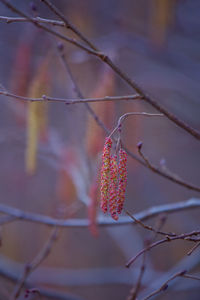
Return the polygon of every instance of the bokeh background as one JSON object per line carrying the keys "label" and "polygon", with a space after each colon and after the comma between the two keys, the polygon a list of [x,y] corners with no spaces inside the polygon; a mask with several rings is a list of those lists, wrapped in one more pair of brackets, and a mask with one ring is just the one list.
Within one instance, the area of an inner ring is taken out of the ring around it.
{"label": "bokeh background", "polygon": [[[200,67],[200,2],[196,0],[92,0],[58,0],[53,2],[77,27],[151,95],[175,114],[195,128],[200,130],[200,89],[199,85]],[[39,106],[41,127],[36,158],[32,167],[27,166],[27,154],[30,140],[29,116],[30,104],[1,96],[0,123],[0,191],[1,203],[27,211],[61,218],[95,218],[95,201],[98,200],[98,173],[105,136],[103,130],[97,126],[83,104],[67,105],[61,103],[50,103]],[[143,247],[144,241],[150,234],[139,227],[129,225],[99,228],[93,227],[80,229],[66,228],[61,230],[59,237],[48,258],[34,271],[29,280],[33,287],[50,289],[56,291],[66,299],[65,293],[73,295],[79,299],[95,300],[126,299],[132,286],[136,283],[141,261],[136,262],[130,269],[125,269],[125,262]],[[0,78],[1,88],[22,96],[39,97],[44,94],[54,97],[77,98],[70,78],[64,66],[57,50],[59,40],[28,23],[7,23],[0,21]],[[143,151],[152,163],[171,172],[196,185],[200,185],[199,173],[200,161],[200,145],[195,139],[164,117],[159,118],[130,117],[124,124],[122,130],[122,140],[131,151],[137,154],[137,143],[143,140]],[[152,206],[167,203],[173,203],[199,197],[198,193],[173,183],[153,173],[128,157],[128,182],[125,207],[132,214]],[[49,236],[50,228],[42,225],[16,221],[1,227],[0,269],[19,278],[23,272],[24,265],[32,260],[40,250]],[[132,94],[132,90],[115,74],[99,60],[75,47],[66,43],[64,47],[65,56],[84,97],[97,97]],[[192,245],[185,242],[174,242],[156,249],[148,253],[144,278],[140,297],[162,283],[176,270],[188,268],[191,273],[198,273],[200,268],[198,249],[190,258],[185,255]],[[139,101],[131,102],[126,101],[117,103],[96,103],[91,106],[111,131],[115,127],[120,114],[139,111],[155,112],[150,106]],[[164,294],[158,295],[156,299],[184,299],[199,300],[200,284],[184,278],[173,282]],[[181,233],[199,228],[199,210],[178,213],[167,216],[163,230]],[[12,0],[12,3],[22,10],[33,16],[57,19],[44,4],[39,1]],[[8,278],[1,276],[0,295],[2,299],[6,299],[16,285]],[[16,15],[0,3],[0,16],[12,16]],[[72,33],[62,28],[54,28],[64,34],[74,38]],[[147,222],[155,226],[159,220],[152,220]],[[97,215],[101,214],[97,203]]]}

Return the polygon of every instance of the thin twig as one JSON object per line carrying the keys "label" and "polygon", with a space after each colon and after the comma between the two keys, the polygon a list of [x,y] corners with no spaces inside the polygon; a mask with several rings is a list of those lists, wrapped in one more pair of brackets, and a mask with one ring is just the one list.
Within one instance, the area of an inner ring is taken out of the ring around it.
{"label": "thin twig", "polygon": [[174,233],[169,233],[154,229],[152,226],[146,225],[141,221],[135,218],[134,215],[133,215],[127,211],[126,210],[126,214],[129,216],[131,216],[129,217],[135,221],[135,223],[136,223],[143,227],[143,228],[153,232],[157,234],[163,235],[166,236],[176,236],[176,234]]}
{"label": "thin twig", "polygon": [[171,242],[175,240],[185,240],[193,242],[199,242],[200,240],[200,238],[199,237],[195,238],[192,238],[192,236],[196,236],[200,235],[200,230],[196,230],[198,231],[194,231],[187,233],[182,233],[182,234],[170,237],[171,236],[165,236],[167,237],[163,239],[155,242],[148,246],[149,247],[144,248],[140,251],[126,263],[126,267],[129,268],[136,260],[139,257],[145,252],[146,252],[152,249],[153,248],[157,247],[157,246],[167,242]]}
{"label": "thin twig", "polygon": [[187,278],[200,281],[200,277],[193,275],[190,274],[186,274],[182,276],[185,278]]}
{"label": "thin twig", "polygon": [[170,277],[167,281],[163,283],[161,287],[156,290],[141,300],[147,300],[156,295],[160,293],[161,292],[165,291],[168,287],[169,282],[173,280],[178,277],[183,277],[181,276],[185,275],[186,271],[185,270],[183,271],[177,272],[177,273]]}
{"label": "thin twig", "polygon": [[200,242],[195,245],[188,251],[187,255],[189,256],[200,246]]}
{"label": "thin twig", "polygon": [[118,120],[118,121],[117,125],[110,134],[109,137],[110,139],[112,136],[117,130],[118,132],[121,127],[123,122],[130,116],[138,116],[155,117],[162,117],[165,115],[161,114],[152,113],[142,112],[130,112],[123,114]]}
{"label": "thin twig", "polygon": [[[84,99],[83,95],[73,75],[69,65],[67,61],[64,53],[62,47],[60,48],[58,47],[59,52],[60,56],[60,57],[67,72],[71,80],[74,87],[74,90],[77,96],[80,100],[81,102],[81,97],[83,101]],[[100,119],[98,116],[89,104],[90,103],[84,102],[84,104],[86,108],[90,114],[94,119],[99,126],[108,134],[109,132],[105,125],[104,124]]]}
{"label": "thin twig", "polygon": [[[0,203],[0,212],[17,218],[17,219],[46,225],[64,227],[77,227],[81,228],[89,226],[89,222],[88,219],[58,219],[43,215],[23,211],[19,209],[4,205]],[[170,213],[187,210],[189,209],[200,208],[200,199],[191,199],[187,201],[161,205],[152,207],[146,210],[140,212],[134,215],[136,219],[144,221],[154,217],[162,213]],[[121,216],[117,223],[113,218],[101,216],[103,217],[98,217],[97,222],[98,225],[103,226],[114,225],[112,226],[131,224],[136,224],[135,221],[131,220],[130,217],[125,216]]]}
{"label": "thin twig", "polygon": [[112,96],[108,96],[97,98],[90,98],[70,99],[66,99],[62,98],[50,97],[46,95],[42,95],[42,97],[38,98],[34,98],[26,97],[18,95],[5,91],[0,91],[0,95],[3,95],[10,98],[14,98],[18,100],[24,101],[37,102],[46,102],[44,101],[53,102],[60,102],[66,104],[88,103],[93,102],[105,102],[131,100],[137,100],[141,99],[141,97],[137,95]]}
{"label": "thin twig", "polygon": [[58,8],[54,6],[50,1],[46,0],[41,0],[41,2],[43,2],[49,7],[51,11],[61,19],[64,23],[66,28],[71,30],[73,32],[83,41],[91,48],[95,51],[98,51],[96,47],[90,41],[68,20],[67,19]]}
{"label": "thin twig", "polygon": [[[52,20],[44,18],[38,17],[34,17],[36,18],[31,18],[36,22],[37,22],[51,25],[65,27],[65,23],[61,21],[56,20]],[[31,21],[26,19],[28,18],[22,17],[14,17],[0,16],[0,21],[3,21],[7,23],[8,24],[15,22],[29,22]]]}
{"label": "thin twig", "polygon": [[[183,186],[189,189],[194,190],[200,192],[200,188],[199,186],[195,186],[192,184],[182,179],[177,175],[173,173],[173,175],[171,172],[169,173],[165,171],[164,171],[157,167],[153,165],[143,153],[142,150],[142,143],[138,143],[138,152],[141,157],[142,157],[143,161],[143,165],[144,165],[148,168],[155,173],[156,173],[168,179],[173,182]],[[128,152],[127,152],[131,157],[132,155],[132,153]]]}

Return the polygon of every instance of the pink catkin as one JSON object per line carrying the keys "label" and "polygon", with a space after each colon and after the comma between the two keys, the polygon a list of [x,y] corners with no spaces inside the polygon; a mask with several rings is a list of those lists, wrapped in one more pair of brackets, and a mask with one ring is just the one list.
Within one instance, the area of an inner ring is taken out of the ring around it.
{"label": "pink catkin", "polygon": [[107,212],[107,208],[110,195],[110,162],[111,158],[110,151],[111,153],[112,142],[111,138],[106,138],[106,140],[104,146],[102,158],[101,180],[101,201],[100,205],[103,212],[105,213]]}
{"label": "pink catkin", "polygon": [[125,199],[125,193],[127,182],[127,152],[122,149],[120,149],[119,154],[119,161],[118,172],[119,176],[118,181],[118,188],[117,205],[117,211],[119,215],[122,211]]}
{"label": "pink catkin", "polygon": [[117,209],[117,195],[118,173],[117,156],[118,155],[115,155],[111,157],[110,168],[110,193],[109,204],[109,208],[111,216],[114,220],[118,220]]}

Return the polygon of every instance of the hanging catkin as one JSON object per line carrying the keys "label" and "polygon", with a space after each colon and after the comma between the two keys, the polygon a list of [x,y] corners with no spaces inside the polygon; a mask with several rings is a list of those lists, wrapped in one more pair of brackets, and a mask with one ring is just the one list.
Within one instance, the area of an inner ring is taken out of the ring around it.
{"label": "hanging catkin", "polygon": [[108,203],[110,195],[110,165],[111,155],[110,155],[112,144],[112,140],[109,138],[107,138],[105,143],[104,146],[102,158],[101,180],[101,208],[104,213],[107,212]]}

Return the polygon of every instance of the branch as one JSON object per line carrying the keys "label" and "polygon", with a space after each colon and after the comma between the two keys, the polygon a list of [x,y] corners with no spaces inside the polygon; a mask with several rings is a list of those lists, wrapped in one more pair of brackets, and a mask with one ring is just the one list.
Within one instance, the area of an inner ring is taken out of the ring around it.
{"label": "branch", "polygon": [[158,234],[166,236],[176,236],[176,234],[174,233],[169,233],[154,229],[152,226],[146,225],[140,220],[136,219],[134,215],[130,214],[127,210],[126,213],[132,220],[134,220],[135,223],[138,224],[145,229],[146,229],[155,233],[156,234]]}
{"label": "branch", "polygon": [[[35,21],[35,22],[47,24],[57,26],[65,27],[65,23],[61,21],[53,20],[48,19],[39,17],[36,17],[31,19]],[[6,22],[8,24],[15,22],[29,22],[31,21],[26,19],[28,18],[22,17],[14,17],[0,16],[0,21]]]}
{"label": "branch", "polygon": [[164,243],[169,242],[176,240],[185,240],[195,242],[199,242],[200,240],[200,238],[199,237],[195,238],[192,238],[192,236],[197,236],[200,234],[200,230],[198,231],[194,231],[187,233],[183,233],[179,235],[173,236],[167,236],[161,240],[159,240],[153,243],[145,248],[144,248],[133,257],[126,263],[126,267],[129,268],[137,259],[139,257],[144,253]]}
{"label": "branch", "polygon": [[[64,54],[62,44],[60,48],[58,45],[59,54],[66,71],[67,71],[68,74],[74,87],[74,90],[76,94],[79,99],[83,98],[84,98],[82,93],[74,77]],[[90,114],[94,119],[99,126],[108,134],[109,132],[105,125],[104,124],[100,119],[93,109],[89,104],[90,103],[84,102],[84,104],[86,108]],[[81,100],[77,100],[79,101]]]}
{"label": "branch", "polygon": [[87,103],[94,102],[106,102],[115,101],[134,100],[138,100],[142,98],[138,95],[111,96],[107,96],[98,98],[89,98],[71,99],[57,98],[51,97],[44,95],[43,94],[41,98],[35,98],[25,97],[18,95],[5,91],[0,91],[0,95],[3,95],[10,98],[14,98],[18,100],[32,102],[42,102],[46,101],[51,102],[59,102],[67,104]]}
{"label": "branch", "polygon": [[37,27],[44,30],[49,33],[63,40],[72,44],[85,51],[89,54],[95,55],[97,56],[101,56],[102,54],[87,47],[78,42],[76,39],[67,37],[62,34],[51,29],[50,28],[43,25],[37,21],[36,22],[35,18],[30,17],[21,11],[13,5],[6,0],[0,0],[6,7],[15,13],[27,19],[28,21],[32,23]]}
{"label": "branch", "polygon": [[[81,228],[89,226],[89,222],[88,219],[57,219],[44,215],[26,212],[19,209],[4,205],[0,203],[0,212],[14,217],[20,220],[38,223],[46,225],[64,227],[77,227]],[[138,213],[134,215],[137,220],[143,221],[154,217],[162,213],[170,213],[187,210],[189,209],[200,208],[200,199],[193,198],[187,201],[170,204],[166,204],[152,207],[148,209]],[[97,224],[101,226],[116,225],[136,224],[137,223],[129,218],[131,217],[123,216],[119,218],[118,223],[111,218],[102,216],[97,219]]]}
{"label": "branch", "polygon": [[[180,178],[178,175],[167,172],[162,170],[150,163],[146,156],[144,155],[141,149],[142,149],[142,142],[139,142],[137,146],[139,155],[142,157],[143,161],[143,163],[142,164],[155,173],[156,173],[168,179],[173,182],[185,187],[186,188],[200,192],[200,187],[194,185]],[[130,152],[126,152],[131,156],[133,155]]]}
{"label": "branch", "polygon": [[165,115],[169,119],[178,126],[184,130],[197,139],[200,140],[200,132],[189,125],[180,119],[175,115],[169,111],[163,106],[158,103],[158,102],[148,95],[146,93],[142,88],[125,73],[105,54],[99,51],[95,45],[84,36],[81,32],[76,29],[74,25],[69,22],[65,16],[47,0],[42,0],[51,10],[63,20],[67,28],[71,29],[82,41],[86,42],[89,48],[85,46],[78,42],[74,39],[69,38],[39,23],[33,18],[29,17],[29,16],[22,12],[12,5],[6,0],[0,0],[4,5],[6,5],[9,9],[25,18],[36,26],[74,45],[90,54],[95,55],[105,63],[110,66],[115,73],[137,92],[142,98],[145,101],[155,108],[157,110]]}
{"label": "branch", "polygon": [[183,271],[177,272],[177,273],[170,277],[167,281],[162,284],[162,286],[150,294],[146,297],[141,300],[147,300],[156,295],[160,293],[161,292],[165,291],[168,287],[168,283],[178,277],[183,277],[185,275],[186,271],[185,270]]}

